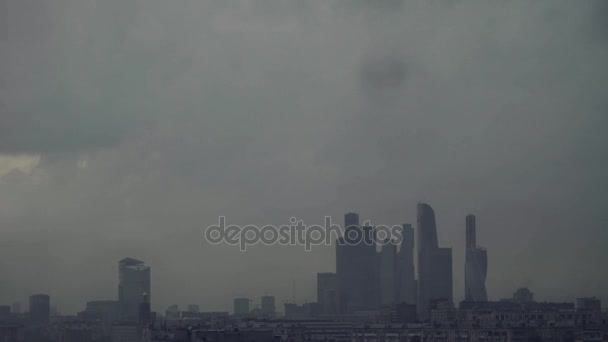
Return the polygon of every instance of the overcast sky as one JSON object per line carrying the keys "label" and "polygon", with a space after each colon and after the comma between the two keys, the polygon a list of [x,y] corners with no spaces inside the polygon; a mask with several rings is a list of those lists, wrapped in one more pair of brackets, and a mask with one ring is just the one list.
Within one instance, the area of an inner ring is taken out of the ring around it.
{"label": "overcast sky", "polygon": [[232,224],[285,224],[293,216],[317,224],[328,214],[340,223],[345,211],[356,211],[376,224],[415,223],[416,202],[426,201],[436,209],[440,245],[453,248],[455,301],[463,298],[465,215],[477,214],[478,243],[488,249],[489,267],[487,285],[490,299],[509,298],[518,287],[529,286],[539,300],[570,301],[579,296],[595,295],[608,302],[608,244],[607,175],[608,3],[604,1],[541,0],[451,1],[405,0],[53,0],[0,0],[0,277],[0,305],[19,300],[25,307],[30,293],[47,293],[63,313],[82,311],[87,300],[117,298],[117,261],[128,256],[144,260],[152,269],[152,308],[163,311],[169,304],[199,303],[202,310],[231,310],[232,297],[274,294],[279,305],[292,297],[292,281],[296,281],[296,301],[316,300],[316,272],[335,271],[335,247],[318,247],[307,253],[302,247],[256,246],[243,253],[234,247],[205,244],[202,231],[224,214]]}

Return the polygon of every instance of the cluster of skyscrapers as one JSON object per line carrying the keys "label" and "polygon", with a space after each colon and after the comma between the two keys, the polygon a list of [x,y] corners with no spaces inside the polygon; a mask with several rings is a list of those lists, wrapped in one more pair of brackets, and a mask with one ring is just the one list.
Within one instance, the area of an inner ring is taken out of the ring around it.
{"label": "cluster of skyscrapers", "polygon": [[[441,302],[453,303],[453,286],[452,249],[439,247],[435,214],[431,206],[422,203],[417,206],[417,234],[411,224],[403,224],[402,229],[403,242],[398,246],[393,243],[383,243],[379,253],[375,244],[369,241],[375,241],[376,232],[373,226],[361,226],[358,213],[349,213],[345,214],[344,235],[336,242],[336,273],[320,273],[317,277],[317,299],[324,315],[342,315],[363,311],[376,310],[384,306],[392,306],[399,304],[415,305],[418,318],[423,320],[428,318],[430,308],[434,303]],[[487,270],[487,251],[476,245],[475,216],[469,214],[466,219],[465,297],[467,301],[487,301],[485,282]],[[357,243],[346,243],[352,233],[355,229],[359,229],[363,238]],[[414,255],[415,240],[417,247],[417,278]]]}

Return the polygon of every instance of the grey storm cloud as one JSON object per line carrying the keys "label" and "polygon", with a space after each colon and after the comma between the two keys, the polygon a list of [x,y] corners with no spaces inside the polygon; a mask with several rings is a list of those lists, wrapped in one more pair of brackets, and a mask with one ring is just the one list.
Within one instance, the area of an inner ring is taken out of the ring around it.
{"label": "grey storm cloud", "polygon": [[313,224],[352,209],[376,223],[415,223],[415,203],[427,200],[437,211],[440,244],[454,247],[455,298],[462,293],[464,218],[470,211],[478,216],[478,242],[489,249],[488,291],[492,299],[509,296],[518,286],[529,286],[544,300],[568,300],[578,295],[597,295],[608,301],[607,279],[595,266],[608,261],[606,225],[606,109],[608,105],[608,8],[605,1],[509,1],[339,0],[335,1],[255,0],[205,1],[183,0],[59,0],[50,2],[0,0],[3,18],[0,46],[0,154],[41,156],[39,164],[31,173],[15,172],[0,178],[0,272],[7,281],[0,284],[0,303],[25,298],[33,292],[48,292],[59,306],[70,313],[82,309],[86,300],[116,297],[116,262],[127,255],[144,260],[152,267],[155,310],[176,303],[198,302],[210,310],[226,310],[233,296],[258,296],[266,291],[290,299],[293,279],[298,282],[298,300],[314,298],[315,272],[333,271],[333,247],[320,247],[311,253],[283,246],[255,247],[244,254],[233,248],[206,245],[201,231],[223,214],[236,223],[283,224],[293,215]]}

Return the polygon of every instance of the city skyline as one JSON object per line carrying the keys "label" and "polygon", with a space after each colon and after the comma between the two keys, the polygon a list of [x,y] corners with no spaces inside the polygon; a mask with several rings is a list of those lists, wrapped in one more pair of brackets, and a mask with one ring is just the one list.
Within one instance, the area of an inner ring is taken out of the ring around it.
{"label": "city skyline", "polygon": [[517,288],[529,288],[538,301],[568,301],[581,296],[595,296],[608,303],[608,275],[596,267],[608,263],[605,192],[608,187],[607,121],[608,57],[608,7],[603,0],[480,1],[376,0],[246,0],[208,1],[112,0],[0,0],[2,11],[0,65],[0,304],[21,303],[21,312],[27,309],[30,294],[45,293],[62,313],[78,313],[88,300],[117,299],[117,261],[130,256],[151,266],[152,310],[195,303],[210,310],[227,310],[235,298],[274,294],[279,309],[283,300],[316,301],[316,273],[335,272],[335,247],[315,246],[312,252],[286,246],[251,246],[245,254],[229,246],[206,244],[202,231],[223,215],[239,226],[287,223],[292,216],[319,225],[327,215],[341,223],[345,211],[359,212],[361,223],[417,225],[417,203],[429,203],[435,211],[438,248],[452,248],[453,296],[456,303],[465,297],[465,215],[474,214],[477,219],[477,242],[489,251],[485,283],[489,299],[510,298]]}
{"label": "city skyline", "polygon": [[[468,214],[465,218],[465,242],[464,295],[461,300],[454,300],[452,248],[439,248],[435,210],[426,203],[417,203],[416,234],[412,224],[402,224],[404,241],[400,244],[387,243],[383,245],[377,239],[375,226],[361,225],[359,212],[348,212],[344,215],[343,234],[331,247],[335,247],[335,272],[316,272],[316,303],[320,314],[334,315],[373,310],[402,303],[416,306],[419,319],[428,319],[428,311],[434,301],[439,300],[455,304],[459,302],[484,302],[502,300],[507,297],[493,298],[488,296],[485,281],[488,268],[488,251],[477,244],[476,215]],[[88,311],[89,304],[110,305],[119,313],[117,318],[136,321],[142,304],[147,305],[148,312],[152,309],[150,267],[143,261],[127,257],[119,260],[117,300],[87,300],[86,305]],[[260,296],[234,298],[232,311],[235,315],[244,317],[255,309],[272,317],[277,313],[284,313],[276,310],[275,297],[265,294]],[[58,313],[57,305],[51,306],[48,294],[30,295],[30,310],[41,306],[31,301],[42,302],[48,318],[51,309]],[[534,301],[533,293],[526,287],[518,287],[513,296],[514,301]],[[286,306],[290,305],[297,309],[295,286],[294,281],[292,297],[282,299]],[[350,230],[360,230],[357,244],[348,234]],[[19,301],[11,303],[18,314],[20,305]],[[188,310],[195,307],[199,313],[199,304],[187,304]],[[173,304],[166,310],[178,310],[179,304]],[[308,297],[299,301],[305,304],[311,302]],[[347,246],[342,240],[351,238]],[[252,298],[257,298],[260,303],[254,304]],[[418,258],[414,258],[414,250],[418,253]],[[376,241],[372,246],[369,241]],[[587,298],[581,295],[576,298]]]}

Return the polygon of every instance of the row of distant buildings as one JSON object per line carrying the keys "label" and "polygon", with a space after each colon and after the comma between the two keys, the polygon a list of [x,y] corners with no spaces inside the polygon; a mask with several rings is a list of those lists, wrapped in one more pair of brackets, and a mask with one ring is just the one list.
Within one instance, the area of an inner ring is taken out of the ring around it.
{"label": "row of distant buildings", "polygon": [[[368,241],[377,241],[376,230],[371,226],[360,226],[358,213],[345,214],[345,235],[336,242],[336,273],[317,273],[317,301],[299,305],[293,302],[284,304],[282,314],[277,311],[274,295],[264,295],[256,305],[248,298],[234,298],[232,313],[203,311],[195,303],[182,310],[176,305],[171,305],[163,313],[151,311],[150,267],[141,261],[129,257],[119,261],[118,299],[114,300],[95,300],[87,303],[85,309],[74,316],[62,316],[53,312],[49,295],[32,295],[30,299],[28,312],[21,314],[20,305],[0,306],[0,342],[292,342],[375,342],[472,341],[608,341],[608,317],[597,298],[580,298],[574,303],[554,303],[536,302],[533,293],[528,288],[520,288],[508,299],[489,301],[485,284],[488,264],[487,251],[476,244],[476,218],[469,214],[465,220],[466,247],[465,274],[465,300],[455,305],[452,293],[452,250],[439,246],[434,211],[428,204],[418,204],[417,233],[410,224],[403,224],[402,244],[384,243],[380,252]],[[359,243],[344,243],[349,233],[356,230],[364,237]],[[414,261],[414,247],[416,243],[418,256],[416,267]]]}
{"label": "row of distant buildings", "polygon": [[251,300],[248,298],[238,298],[234,299],[233,313],[236,316],[254,317],[271,319],[276,317],[277,312],[275,302],[275,297],[273,296],[266,295],[261,297],[261,301],[260,306],[253,309],[250,308]]}
{"label": "row of distant buildings", "polygon": [[156,318],[150,307],[150,267],[143,262],[132,258],[125,258],[119,262],[118,300],[96,300],[87,302],[85,310],[79,313],[76,317],[52,315],[51,302],[50,296],[44,294],[32,295],[29,300],[29,312],[21,313],[19,302],[10,306],[0,306],[0,342],[73,341],[128,341],[119,336],[128,335],[136,335],[135,341],[141,341],[141,330],[151,325]]}
{"label": "row of distant buildings", "polygon": [[43,339],[31,339],[32,335],[2,335],[1,341],[116,342],[221,342],[356,342],[488,341],[608,341],[608,330],[605,314],[601,315],[602,322],[593,321],[596,313],[565,303],[537,303],[524,306],[505,305],[497,302],[480,305],[463,302],[459,308],[439,307],[431,311],[431,320],[424,322],[402,323],[394,322],[395,317],[390,311],[384,312],[360,314],[359,320],[298,319],[294,318],[260,319],[217,313],[202,312],[193,316],[182,311],[180,317],[158,317],[148,326],[143,327],[133,323],[113,322],[108,333],[99,321],[84,320],[73,317],[54,317]]}

